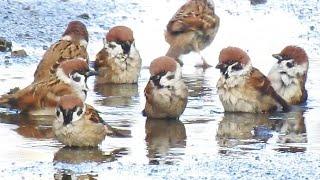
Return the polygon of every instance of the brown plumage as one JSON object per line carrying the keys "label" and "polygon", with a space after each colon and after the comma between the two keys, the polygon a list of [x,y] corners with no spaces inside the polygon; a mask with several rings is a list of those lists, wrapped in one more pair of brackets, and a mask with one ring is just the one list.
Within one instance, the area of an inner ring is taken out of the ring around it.
{"label": "brown plumage", "polygon": [[151,75],[152,76],[156,75],[162,72],[167,73],[165,72],[171,71],[169,72],[174,72],[176,69],[177,65],[176,61],[172,58],[167,56],[163,56],[158,58],[151,62],[149,70]]}
{"label": "brown plumage", "polygon": [[88,32],[85,25],[82,22],[78,21],[71,21],[68,25],[66,30],[65,31],[62,36],[72,36],[72,38],[77,39],[79,41],[83,39],[89,42]]}
{"label": "brown plumage", "polygon": [[149,81],[144,91],[146,99],[145,109],[143,111],[143,115],[152,118],[173,118],[178,119],[184,111],[187,104],[188,91],[187,87],[184,82],[181,78],[181,69],[179,64],[173,59],[169,57],[161,57],[156,59],[151,63],[150,68],[150,72],[151,76]]}
{"label": "brown plumage", "polygon": [[127,41],[132,42],[134,41],[133,32],[131,29],[125,26],[116,26],[112,28],[111,28],[107,34],[106,35],[106,40],[109,41]]}
{"label": "brown plumage", "polygon": [[115,26],[109,30],[109,31],[106,35],[106,39],[104,42],[104,47],[99,52],[96,56],[95,64],[94,65],[95,69],[99,71],[99,76],[97,76],[95,83],[98,84],[105,84],[109,83],[114,84],[130,84],[138,82],[138,78],[140,74],[141,64],[141,58],[139,53],[135,46],[133,32],[129,27],[123,26]]}
{"label": "brown plumage", "polygon": [[[206,47],[211,44],[218,30],[220,21],[219,17],[215,14],[214,7],[212,0],[190,0],[180,8],[172,18],[169,22],[167,26],[167,30],[165,33],[165,40],[169,43],[170,47],[166,55],[174,58],[178,59],[180,55],[189,53],[190,51],[194,51],[198,53]],[[204,68],[209,66],[206,61],[202,57]]]}
{"label": "brown plumage", "polygon": [[81,99],[75,96],[71,95],[65,95],[61,97],[59,101],[57,106],[59,106],[64,109],[72,109],[78,106],[79,107],[83,107],[84,105]]}
{"label": "brown plumage", "polygon": [[238,112],[264,113],[271,112],[277,110],[277,104],[281,105],[284,111],[289,110],[289,107],[285,100],[280,97],[275,91],[271,85],[269,79],[265,76],[256,68],[252,67],[250,59],[248,55],[244,51],[239,48],[233,47],[229,47],[221,50],[219,58],[219,64],[215,67],[221,70],[221,76],[217,84],[218,93],[221,101],[224,107],[225,111]]}
{"label": "brown plumage", "polygon": [[57,68],[61,62],[75,58],[82,58],[86,62],[88,62],[88,54],[86,48],[88,41],[88,33],[86,28],[84,24],[78,21],[73,21],[69,23],[69,24],[61,39],[50,47],[45,53],[42,59],[38,65],[36,70],[34,74],[34,82],[40,81],[45,79],[50,76],[50,72],[53,73]]}
{"label": "brown plumage", "polygon": [[294,60],[297,64],[301,64],[309,62],[308,61],[308,57],[304,49],[300,47],[292,45],[288,45],[290,46],[286,46],[278,55],[282,56],[285,59],[294,59]]}
{"label": "brown plumage", "polygon": [[230,64],[235,62],[231,62],[236,60],[236,61],[241,63],[242,64],[246,64],[251,61],[250,60],[250,59],[246,52],[241,49],[237,47],[228,47],[221,50],[219,56],[219,64]]}
{"label": "brown plumage", "polygon": [[274,65],[270,71],[268,76],[274,88],[278,94],[282,97],[290,104],[294,104],[294,105],[302,103],[306,101],[308,96],[307,91],[305,87],[309,65],[308,57],[304,49],[297,46],[291,45],[286,47],[278,54],[273,54],[273,57],[278,60]]}
{"label": "brown plumage", "polygon": [[59,141],[68,146],[83,147],[94,147],[99,145],[104,139],[106,135],[113,135],[123,137],[123,134],[118,130],[113,128],[106,123],[99,115],[96,109],[95,109],[90,105],[86,104],[78,97],[71,95],[72,96],[68,95],[61,97],[57,105],[56,114],[56,119],[53,123],[53,132],[55,136]]}
{"label": "brown plumage", "polygon": [[[61,96],[71,94],[78,96],[84,100],[87,93],[82,93],[88,89],[75,89],[81,87],[74,87],[68,83],[63,80],[68,77],[69,74],[65,74],[61,77],[59,77],[63,75],[52,74],[48,79],[30,84],[30,85],[14,93],[2,95],[0,98],[0,106],[10,108],[21,110],[22,112],[34,114],[43,114],[47,115],[54,114],[51,108],[55,108]],[[61,64],[59,67],[63,72],[72,73],[76,72],[81,73],[85,73],[85,70],[89,71],[88,65],[81,60],[71,60]],[[86,64],[86,66],[82,66],[82,64]],[[48,110],[49,112],[43,111]]]}
{"label": "brown plumage", "polygon": [[70,74],[75,71],[79,72],[80,74],[84,74],[89,71],[89,67],[87,63],[86,62],[81,60],[82,59],[72,59],[70,60],[66,61],[68,62],[63,62],[60,64],[60,68],[63,69],[63,72],[68,75],[69,74]]}

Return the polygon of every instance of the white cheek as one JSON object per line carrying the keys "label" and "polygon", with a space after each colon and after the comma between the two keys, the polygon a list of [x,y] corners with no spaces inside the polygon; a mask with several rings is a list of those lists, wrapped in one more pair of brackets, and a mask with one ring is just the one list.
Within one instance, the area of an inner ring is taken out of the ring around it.
{"label": "white cheek", "polygon": [[[114,42],[107,42],[105,45],[105,47],[107,51],[111,58],[120,57],[122,55],[123,57],[123,50],[121,46],[121,45],[118,44]],[[114,48],[109,47],[109,43],[110,44],[115,47],[112,47]]]}
{"label": "white cheek", "polygon": [[[175,86],[177,82],[181,79],[180,76],[182,76],[178,74],[173,72],[168,72],[167,74],[160,79],[160,84],[163,86]],[[167,77],[169,76],[174,76],[174,78],[172,79],[168,79]]]}

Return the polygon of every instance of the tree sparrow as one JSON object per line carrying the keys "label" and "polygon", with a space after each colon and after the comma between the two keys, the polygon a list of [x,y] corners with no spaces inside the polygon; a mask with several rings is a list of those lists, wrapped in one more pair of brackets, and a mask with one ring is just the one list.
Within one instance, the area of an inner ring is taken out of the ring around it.
{"label": "tree sparrow", "polygon": [[[184,64],[180,61],[178,59],[180,55],[189,53],[190,51],[194,51],[198,53],[206,47],[211,44],[218,30],[220,21],[219,17],[215,13],[214,8],[214,4],[212,0],[190,0],[180,8],[172,18],[167,25],[167,29],[165,33],[165,40],[169,43],[170,47],[166,55],[175,58],[182,65]],[[203,64],[203,68],[211,67],[200,54]]]}
{"label": "tree sparrow", "polygon": [[165,56],[157,58],[153,61],[150,66],[150,72],[151,76],[149,81],[144,91],[146,99],[145,109],[143,111],[143,115],[152,118],[178,118],[182,114],[185,109],[187,102],[188,95],[188,91],[187,87],[184,82],[181,78],[181,68],[179,64],[172,58]]}
{"label": "tree sparrow", "polygon": [[123,26],[117,26],[110,29],[110,31],[106,34],[106,38],[104,44],[104,48],[97,54],[95,64],[95,69],[99,71],[99,75],[96,79],[96,83],[100,84],[109,83],[114,83],[118,84],[123,83],[137,83],[140,74],[141,64],[141,59],[138,51],[135,46],[133,34],[132,30],[130,28]]}
{"label": "tree sparrow", "polygon": [[285,100],[282,99],[275,91],[272,87],[270,82],[267,77],[262,74],[258,69],[252,67],[250,59],[246,52],[239,48],[235,47],[228,47],[221,50],[219,57],[219,62],[216,68],[220,70],[221,76],[217,83],[217,88],[219,97],[226,112],[239,112],[262,113],[266,113],[271,112],[277,110],[277,104],[281,105],[285,111],[289,109],[289,107]]}
{"label": "tree sparrow", "polygon": [[268,76],[270,80],[273,87],[278,94],[290,104],[296,105],[302,103],[306,101],[308,96],[307,91],[305,88],[305,85],[307,77],[308,65],[309,67],[308,57],[306,53],[302,48],[295,46],[287,46],[279,54],[275,54],[272,56],[278,60],[278,61],[271,69]]}
{"label": "tree sparrow", "polygon": [[86,49],[88,42],[88,32],[85,25],[79,21],[71,21],[68,26],[64,33],[59,41],[52,45],[45,53],[42,59],[38,65],[36,70],[34,74],[34,82],[40,81],[49,77],[50,72],[55,71],[61,62],[71,59],[77,58],[82,59],[86,62],[88,62],[88,54]]}
{"label": "tree sparrow", "polygon": [[54,115],[56,105],[59,100],[61,96],[68,94],[73,94],[77,96],[83,100],[85,100],[87,94],[88,88],[86,82],[88,77],[95,74],[95,71],[90,70],[87,63],[85,61],[77,59],[72,60],[64,61],[59,66],[55,74],[51,74],[50,78],[39,82],[35,82],[25,88],[18,91],[12,94],[5,94],[0,97],[0,107],[7,107],[17,109],[30,114],[37,115]]}
{"label": "tree sparrow", "polygon": [[70,95],[66,95],[61,97],[57,105],[56,112],[56,119],[53,123],[53,130],[54,134],[59,141],[68,146],[85,147],[95,147],[103,141],[109,130],[105,123],[99,115],[97,111],[90,105],[86,104],[78,97]]}

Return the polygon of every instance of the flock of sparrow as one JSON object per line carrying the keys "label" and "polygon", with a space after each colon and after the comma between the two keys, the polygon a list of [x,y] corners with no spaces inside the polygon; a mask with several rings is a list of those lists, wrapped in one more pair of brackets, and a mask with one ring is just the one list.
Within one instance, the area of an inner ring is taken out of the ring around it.
{"label": "flock of sparrow", "polygon": [[[68,25],[60,40],[52,45],[45,53],[34,74],[34,81],[28,86],[15,92],[5,94],[0,97],[0,106],[19,110],[23,113],[38,115],[56,115],[52,126],[55,136],[59,141],[68,146],[96,146],[102,142],[107,134],[112,132],[113,128],[106,124],[93,107],[85,103],[88,89],[86,82],[89,76],[96,75],[96,84],[109,84],[137,83],[141,67],[141,58],[136,48],[132,30],[124,26],[117,26],[110,29],[104,40],[104,48],[97,54],[94,66],[95,71],[88,66],[88,54],[86,50],[88,42],[88,33],[85,25],[79,21],[72,21]],[[280,53],[272,55],[277,61],[266,78],[258,69],[252,67],[250,58],[245,51],[236,47],[228,47],[221,50],[216,68],[220,70],[221,76],[217,83],[217,90],[225,112],[271,113],[282,107],[283,111],[290,111],[290,105],[295,105],[305,102],[307,98],[307,93],[305,86],[308,68],[308,56],[302,48],[295,46],[287,46]],[[193,51],[199,53],[212,42],[219,28],[219,17],[215,14],[213,0],[188,0],[176,13],[168,23],[165,34],[165,39],[170,45],[167,54],[152,61],[149,68],[150,78],[144,90],[146,101],[145,107],[142,114],[150,118],[170,118],[177,119],[184,111],[187,106],[188,90],[182,78],[182,63],[179,59],[180,55]],[[210,66],[203,57],[203,69]]]}

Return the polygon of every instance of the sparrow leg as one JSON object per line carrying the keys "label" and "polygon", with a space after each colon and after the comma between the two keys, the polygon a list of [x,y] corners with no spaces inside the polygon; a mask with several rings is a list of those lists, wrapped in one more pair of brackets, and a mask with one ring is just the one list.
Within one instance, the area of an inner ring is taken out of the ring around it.
{"label": "sparrow leg", "polygon": [[204,69],[208,69],[206,68],[213,67],[207,63],[203,56],[202,56],[198,47],[198,46],[197,42],[194,47],[195,47],[195,51],[200,55],[201,59],[203,62],[202,64],[195,65],[195,67],[202,67]]}

